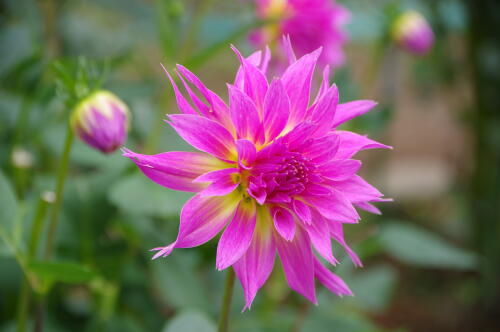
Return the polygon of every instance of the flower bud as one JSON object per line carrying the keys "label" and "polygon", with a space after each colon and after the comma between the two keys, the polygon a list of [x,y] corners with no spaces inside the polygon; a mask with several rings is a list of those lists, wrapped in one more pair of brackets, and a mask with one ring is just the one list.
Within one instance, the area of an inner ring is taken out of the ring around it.
{"label": "flower bud", "polygon": [[434,42],[434,33],[426,20],[419,12],[413,11],[408,11],[401,14],[394,22],[392,28],[392,34],[394,39],[402,48],[415,55],[424,55],[429,52]]}
{"label": "flower bud", "polygon": [[128,108],[123,101],[109,91],[100,90],[92,94],[77,105],[71,117],[71,125],[75,134],[79,136],[82,141],[104,153],[110,153],[114,151],[122,145],[126,138],[130,114]]}

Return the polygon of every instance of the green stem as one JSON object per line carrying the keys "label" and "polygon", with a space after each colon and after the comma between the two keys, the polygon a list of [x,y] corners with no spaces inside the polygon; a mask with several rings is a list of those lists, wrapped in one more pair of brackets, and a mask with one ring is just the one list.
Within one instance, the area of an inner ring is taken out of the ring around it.
{"label": "green stem", "polygon": [[[41,195],[38,202],[31,230],[28,246],[28,250],[26,258],[28,262],[35,256],[39,241],[44,219],[49,201],[42,196]],[[26,331],[27,319],[27,314],[30,301],[29,283],[26,276],[25,276],[22,283],[19,298],[17,316],[17,331],[22,332]]]}
{"label": "green stem", "polygon": [[50,220],[45,253],[45,259],[49,259],[52,254],[54,245],[54,240],[60,211],[62,204],[62,199],[64,187],[65,182],[67,174],[71,149],[74,136],[72,129],[68,122],[67,132],[62,155],[58,172],[56,187],[56,192],[55,203],[50,215]]}
{"label": "green stem", "polygon": [[224,289],[223,301],[220,314],[218,328],[218,332],[228,332],[228,321],[231,304],[235,278],[235,274],[231,268],[229,268],[227,274]]}

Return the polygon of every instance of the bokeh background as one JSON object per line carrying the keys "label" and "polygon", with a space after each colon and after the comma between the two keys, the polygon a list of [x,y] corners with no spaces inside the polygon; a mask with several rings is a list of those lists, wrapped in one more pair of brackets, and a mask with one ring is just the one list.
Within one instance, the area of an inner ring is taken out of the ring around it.
{"label": "bokeh background", "polygon": [[[350,39],[346,47],[347,63],[332,76],[340,89],[341,100],[374,99],[380,103],[376,110],[348,124],[348,128],[394,146],[394,151],[368,151],[358,156],[364,162],[363,176],[396,201],[379,205],[383,216],[364,214],[360,224],[347,227],[347,238],[366,266],[356,270],[346,258],[334,269],[353,288],[354,298],[338,298],[321,288],[317,308],[287,288],[280,266],[257,296],[251,310],[240,314],[244,301],[239,283],[236,287],[230,322],[232,332],[288,331],[323,332],[406,331],[500,331],[500,41],[500,3],[495,0],[376,0],[340,0],[352,13],[351,23],[346,26]],[[171,88],[160,66],[181,63],[199,75],[210,88],[226,97],[225,82],[231,82],[238,63],[228,46],[232,42],[249,55],[248,32],[257,25],[251,1],[197,0],[0,0],[0,277],[0,331],[14,331],[24,275],[19,253],[25,251],[39,196],[47,190],[53,190],[65,133],[65,125],[70,113],[60,81],[60,68],[73,75],[72,67],[106,70],[105,86],[129,104],[133,118],[126,147],[149,153],[188,148],[162,120],[165,114],[177,112]],[[190,195],[168,190],[149,181],[119,151],[105,157],[77,140],[73,146],[61,217],[57,231],[56,266],[41,262],[28,266],[50,290],[42,298],[43,286],[30,296],[28,329],[32,329],[34,317],[42,314],[45,331],[214,331],[220,304],[224,274],[214,270],[215,241],[193,250],[177,250],[169,258],[151,261],[149,249],[171,242],[176,236],[180,208]],[[431,54],[421,58],[404,53],[394,45],[386,33],[396,11],[411,8],[427,17],[437,37]]]}

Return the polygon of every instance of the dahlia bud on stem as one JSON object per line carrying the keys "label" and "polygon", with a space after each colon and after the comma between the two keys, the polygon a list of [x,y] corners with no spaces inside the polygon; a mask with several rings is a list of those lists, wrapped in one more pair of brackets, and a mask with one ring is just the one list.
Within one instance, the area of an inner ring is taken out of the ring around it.
{"label": "dahlia bud on stem", "polygon": [[434,34],[428,22],[419,12],[413,11],[407,11],[398,16],[394,22],[392,28],[392,35],[394,40],[404,49],[410,53],[416,55],[424,55],[428,53],[434,44]]}
{"label": "dahlia bud on stem", "polygon": [[106,154],[113,152],[122,145],[126,139],[130,113],[126,104],[115,95],[108,91],[101,90],[92,94],[77,105],[71,117],[71,126],[75,134],[84,142],[90,146]]}

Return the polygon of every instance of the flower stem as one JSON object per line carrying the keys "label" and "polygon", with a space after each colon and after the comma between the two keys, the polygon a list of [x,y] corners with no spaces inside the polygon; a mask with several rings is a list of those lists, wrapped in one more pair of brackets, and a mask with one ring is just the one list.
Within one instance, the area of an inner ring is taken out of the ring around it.
{"label": "flower stem", "polygon": [[60,211],[62,204],[62,199],[64,187],[65,182],[67,174],[71,149],[74,136],[72,129],[68,122],[66,137],[57,177],[55,203],[53,209],[51,210],[49,228],[47,236],[46,248],[44,258],[49,259],[52,254],[53,250],[55,234],[57,227],[58,219]]}
{"label": "flower stem", "polygon": [[[28,262],[35,256],[43,226],[43,222],[46,212],[48,203],[51,201],[42,195],[39,199],[31,229],[26,258]],[[26,326],[27,314],[30,301],[30,290],[28,281],[26,276],[25,276],[22,283],[19,298],[17,316],[17,331],[22,332],[26,331]]]}
{"label": "flower stem", "polygon": [[234,285],[235,277],[233,270],[229,268],[227,273],[225,282],[223,300],[219,320],[218,328],[218,332],[228,332],[228,321],[231,304],[232,297]]}

